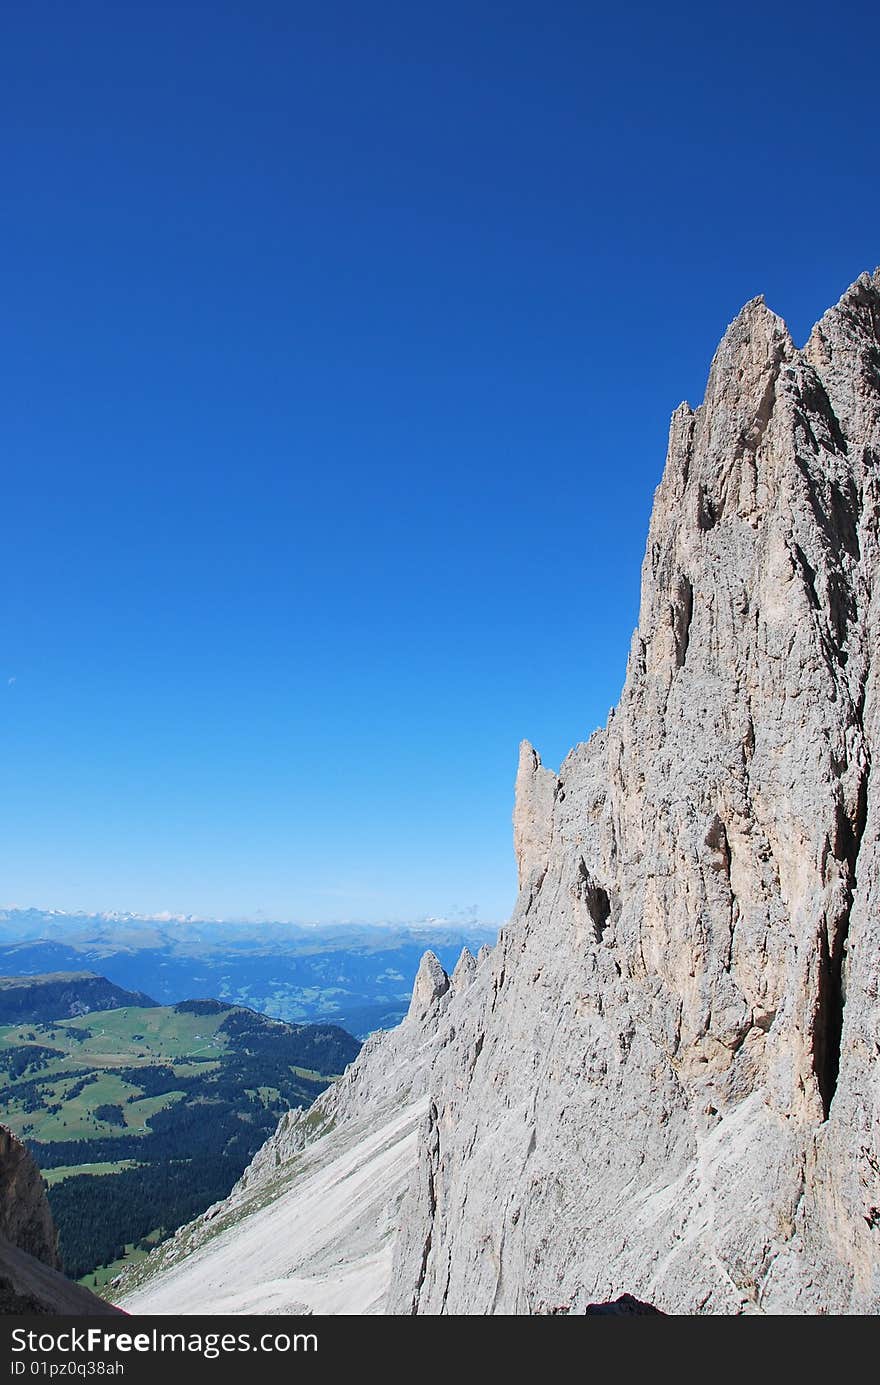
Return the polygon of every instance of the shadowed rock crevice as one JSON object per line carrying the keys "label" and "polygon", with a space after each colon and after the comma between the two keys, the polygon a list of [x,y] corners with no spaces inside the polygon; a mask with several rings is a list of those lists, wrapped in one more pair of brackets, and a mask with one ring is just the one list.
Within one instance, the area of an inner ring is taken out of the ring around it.
{"label": "shadowed rock crevice", "polygon": [[686,659],[690,637],[690,631],[693,614],[693,590],[691,582],[685,574],[679,574],[677,581],[672,610],[673,625],[677,666],[682,668]]}
{"label": "shadowed rock crevice", "polygon": [[601,942],[611,915],[611,903],[607,891],[593,877],[582,857],[578,862],[575,884],[572,891],[575,898],[584,908],[589,918],[596,941]]}
{"label": "shadowed rock crevice", "polygon": [[838,843],[848,867],[848,882],[845,907],[830,937],[828,928],[823,928],[820,939],[820,962],[815,1027],[813,1039],[814,1068],[822,1102],[824,1118],[828,1118],[838,1085],[846,1001],[847,961],[852,907],[858,879],[857,875],[859,858],[867,821],[870,769],[860,779],[855,817],[852,823],[842,810],[838,809]]}
{"label": "shadowed rock crevice", "polygon": [[723,500],[712,496],[704,485],[700,485],[698,489],[697,516],[698,529],[703,532],[708,532],[718,523],[722,516],[724,507]]}
{"label": "shadowed rock crevice", "polygon": [[652,1304],[640,1300],[629,1294],[625,1293],[615,1300],[602,1303],[596,1303],[588,1304],[584,1311],[584,1315],[593,1316],[667,1316]]}
{"label": "shadowed rock crevice", "polygon": [[439,1160],[439,1133],[437,1119],[437,1109],[431,1101],[424,1128],[425,1151],[424,1166],[425,1184],[430,1212],[422,1251],[421,1266],[414,1289],[411,1312],[413,1316],[417,1314],[420,1295],[425,1278],[432,1247],[434,1218],[436,1214],[436,1191],[435,1170]]}

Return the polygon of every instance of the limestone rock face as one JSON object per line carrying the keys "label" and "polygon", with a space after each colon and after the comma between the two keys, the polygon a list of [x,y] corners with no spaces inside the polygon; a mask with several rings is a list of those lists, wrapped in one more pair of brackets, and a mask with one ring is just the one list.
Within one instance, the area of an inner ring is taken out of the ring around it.
{"label": "limestone rock face", "polygon": [[871,762],[880,751],[880,537],[880,271],[862,276],[821,320],[802,351],[761,298],[748,303],[720,342],[701,407],[679,406],[672,418],[666,467],[655,500],[643,568],[640,611],[621,701],[606,725],[551,773],[526,741],[521,748],[513,826],[521,896],[496,948],[450,998],[428,1079],[428,1113],[396,1248],[389,1306],[398,1313],[577,1313],[626,1295],[670,1313],[863,1313],[880,1311],[880,800]]}
{"label": "limestone rock face", "polygon": [[520,889],[528,881],[534,870],[542,871],[549,855],[553,823],[553,810],[558,787],[558,779],[554,773],[543,766],[539,754],[526,739],[520,743],[519,762],[515,790],[515,804],[513,820],[514,850],[517,862]]}
{"label": "limestone rock face", "polygon": [[477,963],[475,959],[468,948],[464,946],[454,969],[451,979],[452,991],[457,992],[466,988],[476,975]]}
{"label": "limestone rock face", "polygon": [[429,1013],[437,1009],[442,998],[449,990],[450,980],[435,954],[428,950],[423,956],[415,979],[407,1019],[418,1024],[423,1023]]}

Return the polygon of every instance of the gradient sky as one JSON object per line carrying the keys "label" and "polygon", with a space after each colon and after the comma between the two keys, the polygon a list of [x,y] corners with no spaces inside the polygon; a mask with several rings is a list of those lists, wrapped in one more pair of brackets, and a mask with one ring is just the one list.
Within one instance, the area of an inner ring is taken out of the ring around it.
{"label": "gradient sky", "polygon": [[669,415],[682,398],[699,403],[716,341],[744,301],[761,291],[803,341],[812,322],[880,252],[874,5],[771,6],[395,3],[53,3],[3,4],[0,18],[4,492],[0,902],[51,907],[310,919],[411,918],[473,907],[482,920],[503,920],[515,899],[510,819],[518,740],[527,735],[552,765],[603,721],[619,693],[637,606],[639,571],[653,489],[661,474]]}

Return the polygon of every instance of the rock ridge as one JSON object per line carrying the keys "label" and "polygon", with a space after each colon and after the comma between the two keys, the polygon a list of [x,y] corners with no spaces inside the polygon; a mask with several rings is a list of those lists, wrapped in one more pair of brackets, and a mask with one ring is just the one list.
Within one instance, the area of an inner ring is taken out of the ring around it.
{"label": "rock ridge", "polygon": [[642,572],[640,611],[620,703],[603,727],[551,772],[527,741],[521,746],[513,818],[521,892],[512,919],[471,986],[449,1001],[447,1035],[432,1063],[428,1117],[396,1247],[389,1309],[399,1313],[576,1313],[626,1295],[670,1313],[862,1313],[880,1310],[880,874],[876,753],[880,472],[880,271],[862,275],[818,322],[802,351],[760,297],[747,304],[725,333],[712,363],[703,404],[673,413],[666,466],[656,493]]}

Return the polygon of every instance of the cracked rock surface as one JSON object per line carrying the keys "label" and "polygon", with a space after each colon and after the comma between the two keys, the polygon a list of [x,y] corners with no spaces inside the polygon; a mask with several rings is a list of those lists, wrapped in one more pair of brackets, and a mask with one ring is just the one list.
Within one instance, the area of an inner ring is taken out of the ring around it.
{"label": "cracked rock surface", "polygon": [[784,323],[759,298],[747,304],[720,342],[702,406],[673,414],[666,466],[655,500],[642,575],[641,604],[622,697],[605,728],[574,749],[555,774],[526,742],[521,749],[514,822],[521,890],[515,913],[493,954],[447,1010],[447,1034],[428,1079],[429,1113],[397,1243],[390,1306],[395,1313],[576,1313],[627,1294],[670,1313],[862,1313],[880,1310],[880,877],[877,776],[880,630],[880,278],[861,276],[797,350]]}

